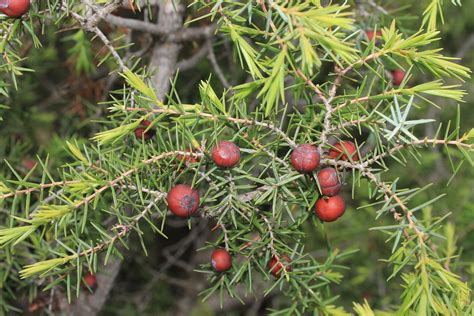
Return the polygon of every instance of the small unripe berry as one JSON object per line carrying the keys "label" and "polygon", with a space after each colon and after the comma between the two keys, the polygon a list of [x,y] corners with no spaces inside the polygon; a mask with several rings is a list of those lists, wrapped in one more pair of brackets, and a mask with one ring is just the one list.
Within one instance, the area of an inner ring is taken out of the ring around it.
{"label": "small unripe berry", "polygon": [[330,167],[329,167],[322,169],[318,172],[317,176],[319,184],[321,189],[321,193],[328,196],[332,196],[337,195],[340,190],[341,186],[341,184],[338,178],[337,173],[335,169]]}
{"label": "small unripe berry", "polygon": [[372,30],[367,30],[366,33],[366,35],[369,41],[372,41],[375,35],[376,39],[377,39],[377,38],[382,36],[382,32],[379,30],[376,32],[375,32]]}
{"label": "small unripe berry", "polygon": [[178,184],[169,191],[167,195],[167,199],[168,207],[172,213],[179,217],[188,217],[194,214],[198,209],[200,200],[199,196],[198,191],[191,188],[190,186],[182,184]]}
{"label": "small unripe berry", "polygon": [[228,251],[224,249],[215,249],[212,254],[211,257],[211,264],[215,271],[219,272],[223,272],[228,270],[231,268],[232,264],[232,258]]}
{"label": "small unripe berry", "polygon": [[333,149],[332,147],[327,155],[331,158],[336,159],[340,157],[339,159],[347,161],[349,160],[348,155],[353,158],[351,159],[354,161],[358,161],[359,157],[357,153],[357,148],[355,144],[353,142],[349,141],[343,141],[336,143]]}
{"label": "small unripe berry", "polygon": [[331,222],[336,220],[344,214],[346,207],[344,200],[338,195],[330,197],[318,199],[315,205],[315,212],[319,219],[326,222]]}
{"label": "small unripe berry", "polygon": [[2,0],[4,1],[0,1],[0,12],[1,12],[10,17],[16,18],[20,17],[25,14],[28,10],[30,6],[30,0]]}
{"label": "small unripe berry", "polygon": [[85,285],[93,291],[95,291],[97,287],[97,279],[95,275],[90,272],[87,272],[83,277],[83,281]]}
{"label": "small unripe berry", "polygon": [[392,77],[392,81],[393,85],[398,86],[402,83],[404,79],[406,74],[403,70],[399,69],[397,69],[391,71]]}
{"label": "small unripe berry", "polygon": [[[196,157],[191,155],[183,155],[179,154],[177,157],[178,160],[180,161],[184,160],[185,163],[196,163],[200,160]],[[191,149],[190,148],[186,148],[185,151],[186,152],[192,153]]]}
{"label": "small unripe berry", "polygon": [[231,168],[235,166],[239,162],[240,158],[240,148],[233,143],[229,141],[220,141],[212,150],[212,158],[214,162],[218,167],[225,168]]}
{"label": "small unripe berry", "polygon": [[298,171],[301,172],[309,173],[315,170],[319,166],[320,158],[320,154],[317,148],[310,144],[299,144],[293,151],[290,157],[292,166]]}
{"label": "small unripe berry", "polygon": [[[292,267],[291,264],[292,260],[288,256],[284,255],[279,258],[275,256],[270,259],[269,264],[270,273],[275,277],[278,278],[281,274],[282,270],[285,268],[288,272],[292,271]],[[282,262],[286,260],[286,263]]]}
{"label": "small unripe berry", "polygon": [[155,131],[151,129],[146,130],[151,124],[151,122],[147,120],[143,120],[140,124],[140,126],[135,129],[135,135],[140,141],[143,137],[144,140],[148,140],[154,136],[155,135]]}

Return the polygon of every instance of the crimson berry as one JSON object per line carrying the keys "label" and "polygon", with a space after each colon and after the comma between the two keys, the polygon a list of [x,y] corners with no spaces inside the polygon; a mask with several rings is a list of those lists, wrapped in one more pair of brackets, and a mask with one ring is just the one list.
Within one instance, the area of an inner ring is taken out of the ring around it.
{"label": "crimson berry", "polygon": [[299,172],[304,172],[309,173],[315,170],[319,166],[320,158],[320,154],[317,148],[310,144],[299,144],[293,151],[290,157],[292,166]]}
{"label": "crimson berry", "polygon": [[336,159],[340,157],[339,159],[344,160],[349,160],[348,155],[352,158],[353,161],[358,161],[359,157],[357,153],[357,148],[355,144],[353,142],[349,141],[342,141],[337,143],[336,143],[333,149],[332,147],[327,155],[331,158]]}
{"label": "crimson berry", "polygon": [[[196,157],[191,155],[182,155],[180,153],[177,157],[179,161],[184,160],[185,163],[196,163],[200,160]],[[192,153],[191,149],[186,147],[185,152]]]}
{"label": "crimson berry", "polygon": [[198,209],[200,200],[199,196],[198,191],[191,188],[189,185],[179,184],[175,186],[168,192],[167,197],[168,208],[170,209],[172,213],[179,217],[188,217],[194,214]]}
{"label": "crimson berry", "polygon": [[228,251],[224,249],[215,249],[212,254],[211,257],[211,264],[215,271],[219,272],[223,272],[228,270],[231,268],[232,264],[232,258]]}
{"label": "crimson berry", "polygon": [[328,196],[332,196],[337,195],[341,187],[341,183],[339,181],[336,170],[334,168],[328,167],[323,169],[322,169],[318,172],[317,176],[319,184],[321,189],[321,193]]}
{"label": "crimson berry", "polygon": [[25,14],[28,10],[30,6],[30,0],[5,0],[0,2],[0,11],[6,15],[10,17],[16,18],[20,17]]}
{"label": "crimson berry", "polygon": [[22,163],[23,165],[28,171],[34,168],[36,165],[37,164],[35,160],[31,159],[24,159]]}
{"label": "crimson berry", "polygon": [[395,86],[399,86],[403,81],[405,77],[406,73],[402,70],[401,69],[391,70],[392,77],[392,81]]}
{"label": "crimson berry", "polygon": [[97,279],[95,275],[90,272],[89,272],[83,276],[83,281],[85,285],[93,291],[97,288]]}
{"label": "crimson berry", "polygon": [[377,37],[381,37],[382,36],[382,32],[379,30],[376,32],[375,32],[372,30],[367,30],[366,33],[366,35],[369,41],[372,41],[375,35],[376,39]]}
{"label": "crimson berry", "polygon": [[41,305],[36,302],[32,302],[29,306],[28,308],[28,312],[31,313],[33,313],[40,310],[42,307]]}
{"label": "crimson berry", "polygon": [[344,214],[346,207],[344,200],[338,195],[330,197],[318,199],[315,205],[315,212],[319,219],[326,222],[331,222],[336,220]]}
{"label": "crimson berry", "polygon": [[[269,262],[269,266],[270,272],[274,277],[278,278],[281,274],[283,268],[285,268],[288,272],[292,271],[292,267],[291,264],[292,260],[287,255],[283,255],[283,256],[279,258],[275,256],[273,256]],[[282,262],[286,260],[286,264]]]}
{"label": "crimson berry", "polygon": [[211,153],[213,161],[218,167],[225,168],[230,168],[234,166],[239,162],[240,158],[240,148],[233,143],[229,141],[224,141],[219,142],[216,147],[213,148]]}
{"label": "crimson berry", "polygon": [[47,302],[45,298],[43,297],[38,297],[32,301],[28,308],[28,312],[31,313],[37,312],[44,308],[47,304]]}
{"label": "crimson berry", "polygon": [[143,137],[144,140],[148,140],[154,136],[155,135],[155,131],[151,129],[146,130],[151,124],[151,122],[147,120],[143,120],[140,124],[140,126],[135,129],[135,135],[140,141]]}

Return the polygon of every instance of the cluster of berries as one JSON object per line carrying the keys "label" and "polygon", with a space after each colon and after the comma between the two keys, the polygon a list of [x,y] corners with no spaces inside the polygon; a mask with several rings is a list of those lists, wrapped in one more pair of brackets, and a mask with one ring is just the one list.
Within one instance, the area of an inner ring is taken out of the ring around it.
{"label": "cluster of berries", "polygon": [[[199,195],[198,191],[185,184],[177,184],[167,194],[168,207],[172,213],[179,217],[185,218],[193,215],[198,210],[199,202]],[[237,165],[240,160],[240,148],[230,141],[221,141],[212,149],[211,154],[212,159],[216,166],[223,168],[231,168]],[[218,272],[224,272],[228,270],[232,267],[232,257],[228,251],[224,249],[219,248],[214,250],[211,256],[211,264],[214,270]],[[276,277],[279,277],[284,266],[287,271],[291,271],[291,265],[285,267],[281,260],[274,256],[269,263],[269,267],[270,273]],[[184,159],[189,162],[197,162],[193,156],[187,156],[185,157],[178,157],[178,159]],[[281,257],[289,264],[291,260],[288,256]]]}
{"label": "cluster of berries", "polygon": [[[394,86],[400,86],[404,79],[406,74],[404,70],[399,69],[395,69],[391,71],[392,78],[392,82]],[[375,39],[377,44],[377,39],[381,37],[383,33],[379,30],[375,32],[373,31],[375,30],[368,30],[365,32],[368,40],[371,41]]]}
{"label": "cluster of berries", "polygon": [[[187,218],[193,215],[197,211],[200,200],[198,191],[185,184],[177,184],[167,193],[167,199],[168,207],[172,213],[179,217]],[[231,168],[237,165],[240,159],[240,148],[230,141],[221,141],[212,149],[211,156],[213,161],[219,168]],[[183,157],[180,155],[177,159],[189,162],[197,162],[197,159],[191,155],[187,155]]]}
{"label": "cluster of berries", "polygon": [[[346,205],[342,197],[338,195],[341,185],[336,170],[331,167],[327,167],[320,170],[317,175],[320,191],[324,196],[318,199],[315,205],[315,212],[319,219],[326,222],[331,222],[336,220],[345,213]],[[312,173],[317,169],[320,163],[320,154],[318,150],[314,145],[308,144],[300,144],[294,150],[291,155],[291,163],[294,169],[303,173]],[[350,141],[342,141],[337,143],[329,151],[328,156],[333,159],[350,160],[355,161],[359,160],[356,147],[354,143]]]}
{"label": "cluster of berries", "polygon": [[25,14],[29,9],[30,5],[30,0],[0,0],[0,12],[10,17],[14,18],[18,18]]}
{"label": "cluster of berries", "polygon": [[[198,191],[187,185],[183,184],[177,184],[167,193],[167,199],[168,207],[172,213],[179,217],[185,218],[193,215],[198,209],[200,200]],[[221,141],[211,150],[211,156],[214,163],[221,168],[231,168],[237,165],[240,160],[240,148],[230,141]],[[215,271],[222,272],[229,270],[232,265],[232,258],[228,251],[224,249],[215,249],[211,256],[211,264]],[[179,156],[178,159],[188,162],[197,162],[197,159],[193,156],[187,155],[184,157]]]}
{"label": "cluster of berries", "polygon": [[[330,167],[320,169],[317,175],[318,182],[323,196],[316,202],[315,212],[320,220],[328,222],[334,221],[344,214],[346,206],[342,197],[338,195],[341,185],[336,170]],[[178,217],[187,218],[196,213],[199,207],[200,199],[198,191],[187,184],[177,184],[167,193],[167,202],[169,210]],[[314,145],[308,144],[300,144],[293,151],[290,158],[292,167],[299,172],[310,173],[316,170],[320,163],[320,153]],[[211,150],[211,157],[216,166],[223,168],[231,168],[237,165],[240,159],[240,148],[230,141],[221,141]],[[356,145],[349,141],[341,141],[333,146],[328,154],[329,158],[355,161],[359,160]],[[214,250],[211,256],[211,265],[216,272],[224,272],[232,268],[232,258],[227,250],[219,248]],[[291,271],[291,259],[286,256],[278,257],[274,255],[269,262],[269,270],[272,275],[279,278],[282,270]],[[191,155],[180,155],[177,159],[189,162],[197,162],[197,158]],[[134,131],[142,137],[146,135],[145,129],[150,125],[146,124],[142,130]]]}

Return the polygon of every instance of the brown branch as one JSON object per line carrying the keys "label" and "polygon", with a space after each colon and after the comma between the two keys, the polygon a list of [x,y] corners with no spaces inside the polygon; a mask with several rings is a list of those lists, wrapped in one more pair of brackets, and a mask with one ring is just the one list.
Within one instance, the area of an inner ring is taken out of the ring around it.
{"label": "brown branch", "polygon": [[14,196],[32,193],[32,192],[39,191],[45,189],[51,188],[57,186],[66,186],[82,182],[79,180],[72,180],[70,181],[60,181],[44,184],[39,184],[37,187],[20,190],[15,191],[7,194],[0,195],[0,200],[1,200]]}
{"label": "brown branch", "polygon": [[383,153],[377,155],[365,161],[362,165],[366,167],[372,164],[385,157],[390,156],[404,148],[409,146],[426,145],[430,144],[435,145],[448,145],[466,148],[466,149],[471,150],[473,149],[474,145],[470,144],[464,143],[462,138],[460,139],[450,141],[442,139],[430,139],[427,138],[415,141],[409,143],[399,144],[395,146],[389,150]]}
{"label": "brown branch", "polygon": [[335,95],[331,94],[328,99],[317,85],[316,86],[300,69],[296,69],[296,74],[312,89],[316,92],[319,97],[323,102],[326,112],[323,121],[323,128],[320,135],[320,140],[319,138],[320,143],[318,147],[319,151],[322,152],[322,148],[327,144],[329,131],[331,127],[331,120],[334,110],[331,103]]}
{"label": "brown branch", "polygon": [[166,113],[179,116],[188,115],[195,115],[211,120],[226,120],[234,123],[252,126],[258,126],[270,129],[276,134],[286,141],[292,148],[296,147],[296,143],[284,132],[273,124],[271,123],[252,120],[229,117],[216,116],[208,113],[198,112],[193,113],[189,112],[179,112],[179,111],[167,108],[155,108],[157,109],[142,108],[126,107],[122,109],[129,112],[135,112],[137,111],[151,113]]}
{"label": "brown branch", "polygon": [[199,62],[208,54],[208,49],[209,49],[208,45],[203,45],[197,52],[193,54],[190,58],[181,60],[177,63],[176,67],[180,72],[185,71],[191,69]]}
{"label": "brown branch", "polygon": [[213,49],[213,44],[211,40],[207,39],[206,44],[208,48],[208,58],[214,70],[221,82],[224,87],[224,88],[228,89],[230,88],[230,84],[229,83],[225,77],[223,72],[218,63]]}
{"label": "brown branch", "polygon": [[[158,100],[163,101],[170,90],[172,77],[173,77],[176,71],[176,65],[178,60],[178,56],[182,45],[167,38],[161,41],[157,41],[153,49],[150,61],[150,65],[155,71],[152,77],[152,81],[155,89]],[[163,0],[160,4],[158,16],[158,23],[155,25],[164,32],[172,34],[182,29],[183,23],[184,8],[179,0]]]}
{"label": "brown branch", "polygon": [[160,195],[156,196],[156,198],[145,207],[142,212],[132,218],[130,222],[126,224],[118,224],[111,229],[116,230],[120,231],[112,237],[106,241],[95,246],[85,250],[77,254],[76,257],[85,257],[95,253],[97,253],[105,249],[110,245],[114,244],[117,240],[122,238],[128,234],[132,230],[134,225],[144,217],[159,200],[163,199],[166,195],[166,193],[161,193]]}
{"label": "brown branch", "polygon": [[126,178],[137,172],[140,168],[144,166],[149,165],[162,159],[178,155],[187,156],[192,156],[197,158],[199,157],[203,157],[203,153],[194,153],[182,151],[172,151],[170,152],[166,152],[142,161],[140,166],[135,167],[128,170],[123,173],[118,177],[110,181],[105,185],[94,191],[94,193],[88,196],[84,199],[74,204],[74,208],[78,208],[83,205],[87,204],[93,200],[96,196],[108,189],[114,187],[121,182]]}
{"label": "brown branch", "polygon": [[329,134],[333,132],[342,130],[348,127],[349,127],[361,124],[361,123],[365,123],[369,122],[370,118],[371,117],[362,116],[361,118],[344,122],[336,126],[333,126],[329,128],[328,133]]}
{"label": "brown branch", "polygon": [[216,30],[216,25],[209,25],[198,27],[181,28],[172,32],[168,32],[156,24],[139,20],[120,17],[109,14],[103,19],[107,22],[116,26],[123,27],[136,31],[148,33],[153,35],[160,36],[161,41],[176,42],[189,41],[212,37]]}
{"label": "brown branch", "polygon": [[[67,13],[71,16],[77,21],[78,21],[82,28],[87,31],[96,34],[107,48],[111,54],[117,62],[119,64],[120,70],[125,70],[126,67],[122,59],[104,33],[96,26],[97,22],[95,18],[98,14],[92,15],[94,16],[88,18],[84,17],[77,13],[73,11],[68,9],[67,3],[63,2],[61,9]],[[103,10],[113,9],[113,5],[103,8]]]}

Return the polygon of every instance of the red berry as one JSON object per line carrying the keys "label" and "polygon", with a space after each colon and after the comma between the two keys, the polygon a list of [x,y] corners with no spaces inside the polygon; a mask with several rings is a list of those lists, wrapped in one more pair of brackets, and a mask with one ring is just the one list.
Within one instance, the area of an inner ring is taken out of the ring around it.
{"label": "red berry", "polygon": [[369,41],[372,41],[374,37],[375,34],[376,38],[378,37],[381,37],[382,36],[382,32],[379,30],[376,32],[375,32],[372,30],[367,30],[366,33],[366,35]]}
{"label": "red berry", "polygon": [[147,120],[143,120],[140,124],[140,126],[135,129],[135,135],[140,141],[143,137],[144,140],[148,140],[154,136],[155,135],[155,131],[151,129],[146,130],[151,124],[151,122]]}
{"label": "red berry", "polygon": [[406,73],[402,70],[398,69],[391,71],[392,77],[392,81],[395,86],[399,86],[403,81],[405,77]]}
{"label": "red berry", "polygon": [[328,155],[330,158],[337,159],[340,155],[339,159],[348,161],[349,160],[348,155],[351,157],[353,161],[358,161],[359,157],[357,153],[357,148],[355,144],[353,142],[349,141],[342,141],[340,142],[335,144],[333,148],[329,151]]}
{"label": "red berry", "polygon": [[321,193],[328,196],[332,196],[337,195],[341,187],[341,183],[339,181],[336,170],[334,168],[328,167],[319,171],[317,175],[318,181],[321,189]]}
{"label": "red berry", "polygon": [[[291,262],[292,262],[291,258],[286,255],[283,255],[283,256],[279,258],[275,256],[273,256],[269,262],[269,266],[270,272],[273,276],[278,278],[281,274],[283,268],[285,268],[288,272],[292,271],[292,269]],[[282,262],[286,260],[286,263]]]}
{"label": "red berry", "polygon": [[185,218],[190,216],[194,214],[198,209],[200,200],[199,196],[198,191],[191,188],[189,185],[179,184],[175,186],[168,192],[167,197],[168,207],[176,216]]}
{"label": "red berry", "polygon": [[315,212],[319,219],[326,222],[331,222],[336,220],[344,214],[346,207],[344,200],[338,195],[330,197],[318,199],[315,205]]}
{"label": "red berry", "polygon": [[97,279],[95,275],[90,272],[89,272],[83,276],[83,281],[85,285],[93,291],[97,288]]}
{"label": "red berry", "polygon": [[309,173],[315,170],[319,166],[320,158],[320,154],[317,148],[310,144],[299,144],[293,151],[290,157],[292,166],[299,172],[304,172]]}
{"label": "red berry", "polygon": [[33,302],[29,305],[28,310],[28,312],[31,313],[33,313],[40,310],[41,308],[40,304],[36,303],[37,302]]}
{"label": "red berry", "polygon": [[46,305],[47,307],[47,301],[44,297],[40,296],[38,297],[32,301],[28,308],[28,312],[31,313],[33,313],[42,310]]}
{"label": "red berry", "polygon": [[231,268],[232,264],[232,258],[228,251],[224,249],[215,249],[212,254],[211,257],[211,264],[215,271],[219,272],[223,272],[228,270]]}
{"label": "red berry", "polygon": [[[190,155],[183,155],[179,154],[177,157],[178,160],[184,160],[185,163],[196,163],[200,160],[198,158]],[[186,152],[192,153],[191,149],[190,148],[186,148],[185,151]]]}
{"label": "red berry", "polygon": [[230,168],[234,166],[239,162],[240,158],[240,148],[233,143],[229,141],[220,141],[217,146],[212,149],[212,158],[214,162],[218,167],[225,168]]}
{"label": "red berry", "polygon": [[28,171],[34,168],[36,165],[37,164],[35,160],[31,159],[24,159],[22,163],[23,165]]}
{"label": "red berry", "polygon": [[10,17],[16,18],[20,17],[25,14],[28,10],[30,6],[30,0],[5,0],[1,2],[0,3],[0,11],[6,15]]}

